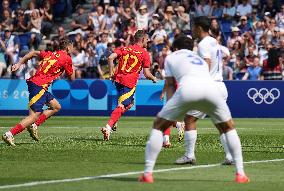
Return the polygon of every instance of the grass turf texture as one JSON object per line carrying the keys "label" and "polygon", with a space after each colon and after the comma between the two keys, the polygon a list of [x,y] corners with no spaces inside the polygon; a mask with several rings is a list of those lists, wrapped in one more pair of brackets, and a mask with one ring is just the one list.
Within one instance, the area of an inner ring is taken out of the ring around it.
{"label": "grass turf texture", "polygon": [[[0,146],[0,167],[1,171],[0,186],[9,184],[17,184],[35,181],[51,180],[102,175],[135,171],[142,171],[144,167],[144,149],[152,124],[153,118],[145,118],[123,117],[119,124],[118,130],[112,134],[111,141],[107,142],[102,141],[102,136],[99,127],[104,125],[108,118],[102,117],[54,117],[49,120],[39,129],[41,139],[40,143],[33,142],[26,131],[16,137],[16,147],[8,147],[2,142]],[[75,190],[164,190],[239,190],[280,190],[284,188],[284,162],[246,164],[245,169],[251,179],[251,183],[244,185],[239,185],[233,182],[234,176],[234,167],[216,167],[174,171],[168,172],[154,173],[155,183],[150,185],[141,184],[137,182],[138,175],[63,183],[8,189],[9,191],[14,190],[66,190],[70,191]],[[251,161],[284,158],[284,119],[235,119],[236,125],[243,145],[244,161]],[[213,164],[221,162],[224,158],[217,131],[209,119],[198,121],[198,136],[196,154],[198,165],[207,164]],[[178,143],[176,130],[172,129],[171,141],[173,146],[169,149],[163,149],[159,156],[155,169],[181,167],[172,163],[184,153],[183,143]],[[18,117],[0,117],[0,127],[11,127],[21,119]],[[0,128],[2,133],[10,128]]]}

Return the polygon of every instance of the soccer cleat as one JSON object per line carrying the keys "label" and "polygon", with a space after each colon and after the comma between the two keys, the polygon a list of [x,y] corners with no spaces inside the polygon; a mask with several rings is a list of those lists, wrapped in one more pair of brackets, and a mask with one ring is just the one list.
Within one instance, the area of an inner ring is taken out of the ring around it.
{"label": "soccer cleat", "polygon": [[34,122],[32,125],[27,128],[27,130],[29,133],[31,138],[36,141],[39,141],[38,130],[38,128],[36,124]]}
{"label": "soccer cleat", "polygon": [[235,164],[233,160],[230,160],[226,158],[221,164],[224,165],[234,165]]}
{"label": "soccer cleat", "polygon": [[178,133],[178,141],[181,142],[184,138],[184,128],[185,124],[183,122],[182,124],[178,129],[177,127]]}
{"label": "soccer cleat", "polygon": [[102,135],[103,133],[103,138],[105,141],[109,141],[110,137],[111,130],[106,127],[104,127],[101,129]]}
{"label": "soccer cleat", "polygon": [[186,156],[184,156],[176,160],[175,164],[183,165],[184,164],[188,164],[195,165],[196,163],[196,159],[194,158],[190,158]]}
{"label": "soccer cleat", "polygon": [[170,148],[171,146],[171,144],[169,140],[168,141],[164,141],[163,143],[163,147],[166,148]]}
{"label": "soccer cleat", "polygon": [[139,182],[149,183],[153,183],[154,181],[152,174],[153,173],[145,173],[141,175],[138,179]]}
{"label": "soccer cleat", "polygon": [[118,127],[117,121],[112,127],[112,131],[116,131]]}
{"label": "soccer cleat", "polygon": [[13,135],[9,135],[6,133],[5,132],[2,136],[3,141],[5,142],[10,146],[16,146],[14,142],[14,138]]}
{"label": "soccer cleat", "polygon": [[245,175],[241,175],[237,173],[236,174],[235,182],[240,183],[249,183],[250,182],[249,178]]}

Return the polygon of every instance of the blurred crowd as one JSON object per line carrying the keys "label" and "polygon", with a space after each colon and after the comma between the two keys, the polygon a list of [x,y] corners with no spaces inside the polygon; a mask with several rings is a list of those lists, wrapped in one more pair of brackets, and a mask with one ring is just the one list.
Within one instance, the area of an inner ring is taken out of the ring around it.
{"label": "blurred crowd", "polygon": [[[164,79],[164,59],[171,51],[171,44],[175,36],[181,32],[192,36],[193,19],[197,16],[207,16],[212,19],[210,32],[218,41],[222,49],[223,61],[223,76],[225,80],[282,80],[284,75],[283,71],[284,57],[284,0],[278,0],[171,0],[92,0],[2,0],[0,7],[0,78],[18,78],[23,79],[33,75],[37,66],[37,60],[32,60],[16,74],[10,72],[10,67],[29,51],[42,49],[57,50],[59,40],[67,36],[74,41],[74,50],[72,58],[77,78],[92,78],[109,79],[107,57],[113,52],[116,47],[130,45],[133,40],[133,35],[137,29],[147,30],[150,38],[147,49],[151,56],[152,62],[151,71],[159,79]],[[140,79],[145,78],[141,72]]]}

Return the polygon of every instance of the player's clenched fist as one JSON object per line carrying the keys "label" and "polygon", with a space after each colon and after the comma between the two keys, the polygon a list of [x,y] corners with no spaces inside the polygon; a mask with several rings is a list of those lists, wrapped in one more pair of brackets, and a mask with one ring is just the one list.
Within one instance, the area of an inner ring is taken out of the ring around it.
{"label": "player's clenched fist", "polygon": [[16,71],[20,68],[20,64],[18,63],[16,64],[14,64],[11,69],[12,72]]}

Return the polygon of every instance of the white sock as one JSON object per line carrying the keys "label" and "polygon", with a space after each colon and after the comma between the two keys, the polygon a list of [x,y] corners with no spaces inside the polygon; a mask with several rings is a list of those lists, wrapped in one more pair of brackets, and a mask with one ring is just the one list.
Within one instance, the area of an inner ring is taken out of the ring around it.
{"label": "white sock", "polygon": [[189,158],[195,158],[195,146],[197,138],[197,130],[191,130],[189,131],[185,131],[184,136],[186,151],[185,156],[187,156]]}
{"label": "white sock", "polygon": [[231,160],[233,159],[227,144],[227,142],[225,134],[224,133],[220,135],[220,140],[224,149],[226,159]]}
{"label": "white sock", "polygon": [[9,131],[8,131],[4,134],[7,134],[5,135],[9,137],[13,136],[11,132]]}
{"label": "white sock", "polygon": [[152,129],[149,139],[146,146],[145,155],[145,166],[144,173],[152,173],[156,160],[158,155],[161,150],[163,142],[163,135],[162,131],[154,129]]}
{"label": "white sock", "polygon": [[106,128],[111,131],[112,129],[107,123]]}
{"label": "white sock", "polygon": [[236,170],[238,174],[244,175],[243,159],[242,152],[241,143],[238,135],[236,130],[234,129],[226,133],[225,134],[227,142],[227,144],[229,147],[231,153],[235,162]]}
{"label": "white sock", "polygon": [[169,142],[169,135],[164,135],[163,137],[163,141],[164,143]]}
{"label": "white sock", "polygon": [[182,123],[180,122],[176,122],[176,128],[179,129],[182,127]]}

